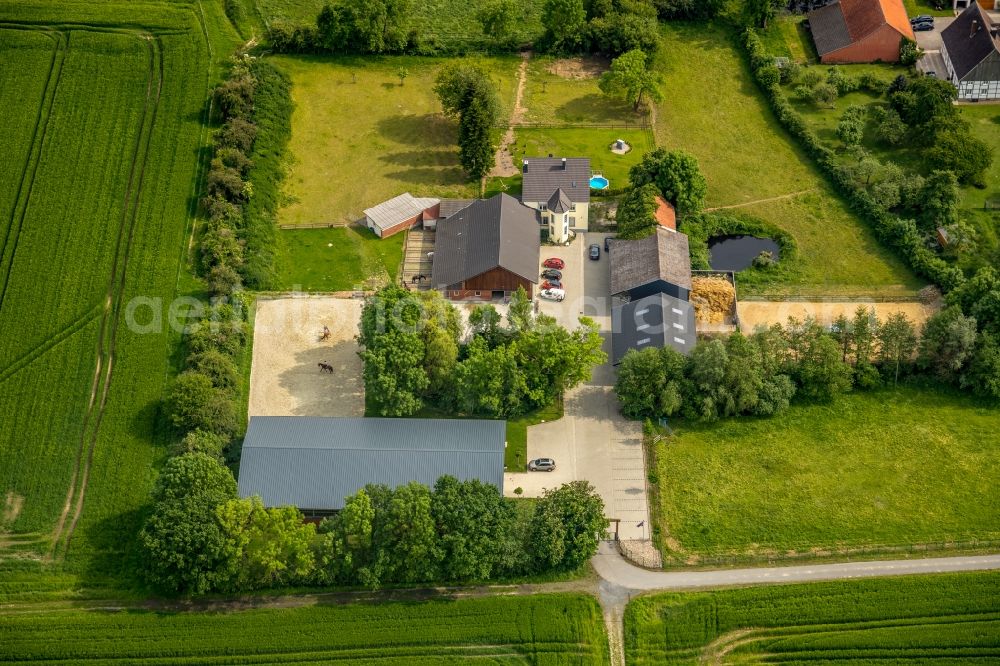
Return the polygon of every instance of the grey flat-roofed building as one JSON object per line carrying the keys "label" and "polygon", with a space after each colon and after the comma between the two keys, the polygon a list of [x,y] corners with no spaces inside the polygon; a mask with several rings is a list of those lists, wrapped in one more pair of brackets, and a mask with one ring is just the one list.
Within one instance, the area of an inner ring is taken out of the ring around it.
{"label": "grey flat-roofed building", "polygon": [[450,475],[462,480],[476,479],[494,486],[502,493],[506,424],[500,420],[288,417],[252,416],[242,450],[238,486],[240,497],[260,496],[266,506],[295,506],[306,511],[331,511],[343,508],[345,499],[367,484],[383,484],[394,487],[415,481],[431,486],[442,476]]}
{"label": "grey flat-roofed building", "polygon": [[630,349],[637,349],[671,347],[686,355],[694,348],[696,341],[695,316],[694,307],[688,302],[663,293],[659,293],[615,307],[612,311],[612,348],[613,364],[618,365]]}

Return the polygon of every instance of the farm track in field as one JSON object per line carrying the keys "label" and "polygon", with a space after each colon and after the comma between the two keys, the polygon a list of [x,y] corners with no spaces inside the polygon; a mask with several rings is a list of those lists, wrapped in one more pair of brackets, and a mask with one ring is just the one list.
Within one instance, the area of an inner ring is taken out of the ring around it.
{"label": "farm track in field", "polygon": [[129,254],[138,215],[139,202],[163,84],[163,62],[159,39],[144,33],[141,37],[147,42],[149,50],[149,74],[141,124],[132,158],[112,270],[100,323],[94,376],[74,468],[63,509],[53,532],[49,555],[65,554],[83,509],[90,471],[111,384],[119,316],[124,300]]}
{"label": "farm track in field", "polygon": [[55,43],[53,54],[32,136],[31,150],[22,173],[6,233],[0,251],[0,273],[2,280],[0,287],[0,311],[2,311],[22,225],[27,212],[32,189],[40,161],[47,127],[55,99],[66,51],[66,41],[63,34],[49,30],[43,30]]}
{"label": "farm track in field", "polygon": [[0,385],[47,352],[79,331],[101,314],[102,305],[98,304],[85,312],[76,320],[65,327],[58,333],[52,336],[30,351],[0,370]]}

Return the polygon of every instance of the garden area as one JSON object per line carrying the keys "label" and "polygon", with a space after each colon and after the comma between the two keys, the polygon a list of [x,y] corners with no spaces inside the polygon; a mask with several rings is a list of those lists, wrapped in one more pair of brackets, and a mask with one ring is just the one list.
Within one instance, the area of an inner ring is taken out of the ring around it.
{"label": "garden area", "polygon": [[[518,166],[524,157],[553,155],[558,156],[589,156],[592,171],[601,174],[609,180],[611,189],[627,188],[630,168],[641,161],[642,155],[654,148],[652,134],[647,130],[632,129],[628,130],[594,128],[550,129],[518,128],[515,133],[514,162]],[[632,149],[624,155],[613,153],[609,148],[617,139],[624,139]]]}
{"label": "garden area", "polygon": [[[726,208],[760,218],[793,234],[801,260],[796,272],[783,271],[772,283],[762,282],[752,290],[754,295],[782,295],[794,290],[797,295],[863,295],[894,296],[912,295],[922,285],[895,255],[879,243],[873,232],[846,207],[806,156],[780,126],[755,85],[732,32],[720,24],[664,24],[664,45],[659,63],[664,79],[665,101],[657,107],[656,144],[670,150],[683,149],[696,157],[708,182],[707,209]],[[669,94],[683,89],[684,95]]]}
{"label": "garden area", "polygon": [[288,229],[280,231],[277,289],[317,292],[348,291],[373,279],[383,284],[395,281],[401,263],[406,234],[402,232],[381,240],[367,228],[357,226],[310,229]]}
{"label": "garden area", "polygon": [[369,664],[434,664],[473,660],[551,664],[608,664],[608,648],[599,607],[593,597],[571,594],[549,595],[370,604],[323,603],[295,608],[256,609],[225,612],[181,612],[132,609],[122,612],[66,610],[0,615],[0,660],[24,663],[31,661],[139,661],[152,664],[265,663],[328,663],[336,661]]}
{"label": "garden area", "polygon": [[[415,196],[470,197],[478,195],[478,188],[468,180],[459,163],[456,123],[442,115],[440,102],[432,89],[437,71],[454,60],[410,57],[375,57],[351,58],[278,56],[272,60],[291,77],[294,109],[292,118],[291,165],[283,186],[285,203],[278,215],[280,224],[351,223],[363,218],[363,210],[408,190]],[[513,103],[519,59],[513,56],[475,61],[489,72],[498,90],[506,115]]]}
{"label": "garden area", "polygon": [[857,548],[1000,539],[1000,511],[993,499],[1000,474],[1000,442],[994,408],[945,389],[903,388],[842,395],[827,404],[794,405],[774,417],[731,419],[713,423],[674,422],[674,434],[655,445],[654,520],[665,562],[696,564],[700,562],[751,563],[788,556],[834,555]]}
{"label": "garden area", "polygon": [[625,611],[625,651],[627,664],[638,666],[646,664],[750,663],[781,661],[787,663],[986,663],[996,658],[1000,643],[1000,574],[990,572],[843,581],[645,596],[630,602]]}

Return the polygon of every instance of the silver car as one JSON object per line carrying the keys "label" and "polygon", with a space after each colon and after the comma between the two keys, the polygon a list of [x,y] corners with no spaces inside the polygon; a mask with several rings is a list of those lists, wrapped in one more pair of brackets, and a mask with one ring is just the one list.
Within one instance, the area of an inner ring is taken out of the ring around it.
{"label": "silver car", "polygon": [[554,459],[548,458],[537,458],[539,459],[532,460],[528,462],[528,471],[543,471],[550,472],[555,470],[556,466]]}

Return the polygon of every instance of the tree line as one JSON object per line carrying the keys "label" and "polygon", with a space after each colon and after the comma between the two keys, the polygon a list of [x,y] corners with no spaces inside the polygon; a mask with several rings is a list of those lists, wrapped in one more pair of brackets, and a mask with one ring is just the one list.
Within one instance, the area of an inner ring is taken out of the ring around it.
{"label": "tree line", "polygon": [[[1000,334],[1000,283],[995,266],[984,266],[967,276],[951,257],[935,251],[927,240],[927,231],[934,222],[947,221],[953,195],[955,174],[932,174],[920,185],[929,188],[921,205],[935,211],[927,215],[945,215],[940,218],[910,219],[889,209],[877,191],[861,183],[857,167],[841,164],[832,150],[824,146],[816,134],[788,101],[781,87],[781,72],[754,30],[746,30],[744,38],[752,72],[779,121],[800,144],[862,220],[870,224],[880,239],[899,253],[916,273],[935,283],[947,296],[949,304],[959,307],[964,316],[976,322],[977,336],[985,340],[987,352]],[[894,110],[903,117],[898,109],[908,109],[909,121],[923,120],[932,124],[943,118],[942,131],[952,133],[963,124],[954,122],[952,101],[955,92],[932,82],[932,77],[922,77],[914,89],[915,80],[906,82],[906,88],[894,91],[911,93],[896,99]],[[920,209],[907,194],[907,185],[899,183],[899,200],[911,202],[911,211]]]}
{"label": "tree line", "polygon": [[985,398],[1000,399],[1000,350],[993,335],[978,332],[975,320],[962,314],[961,308],[953,304],[927,320],[921,335],[905,315],[897,313],[880,322],[871,309],[860,306],[852,317],[840,316],[828,330],[809,317],[802,321],[790,318],[787,324],[761,328],[747,335],[736,332],[726,338],[700,341],[688,357],[671,348],[630,351],[620,365],[616,390],[624,414],[633,418],[655,418],[678,415],[699,421],[739,416],[771,416],[786,409],[794,400],[810,402],[827,401],[852,389],[870,390],[914,376],[926,376],[959,388],[967,388]]}
{"label": "tree line", "polygon": [[580,318],[580,326],[572,332],[558,325],[552,317],[535,314],[528,295],[521,288],[511,297],[506,322],[492,305],[477,305],[470,314],[468,335],[463,329],[459,312],[436,291],[412,292],[391,284],[367,299],[363,308],[359,336],[366,394],[370,407],[383,416],[411,416],[430,404],[443,411],[493,417],[511,417],[544,407],[561,397],[564,392],[589,378],[592,368],[606,360],[596,323],[586,317]]}
{"label": "tree line", "polygon": [[344,508],[318,525],[306,522],[295,506],[266,508],[258,497],[239,499],[233,476],[210,455],[196,451],[171,458],[160,473],[153,495],[154,507],[140,534],[146,581],[160,592],[187,595],[215,592],[243,592],[274,587],[343,585],[376,588],[391,584],[484,581],[556,571],[576,570],[592,557],[608,526],[602,499],[587,481],[576,481],[548,491],[526,512],[491,485],[442,476],[432,489],[415,481],[392,489],[383,485],[368,485],[346,499]]}

